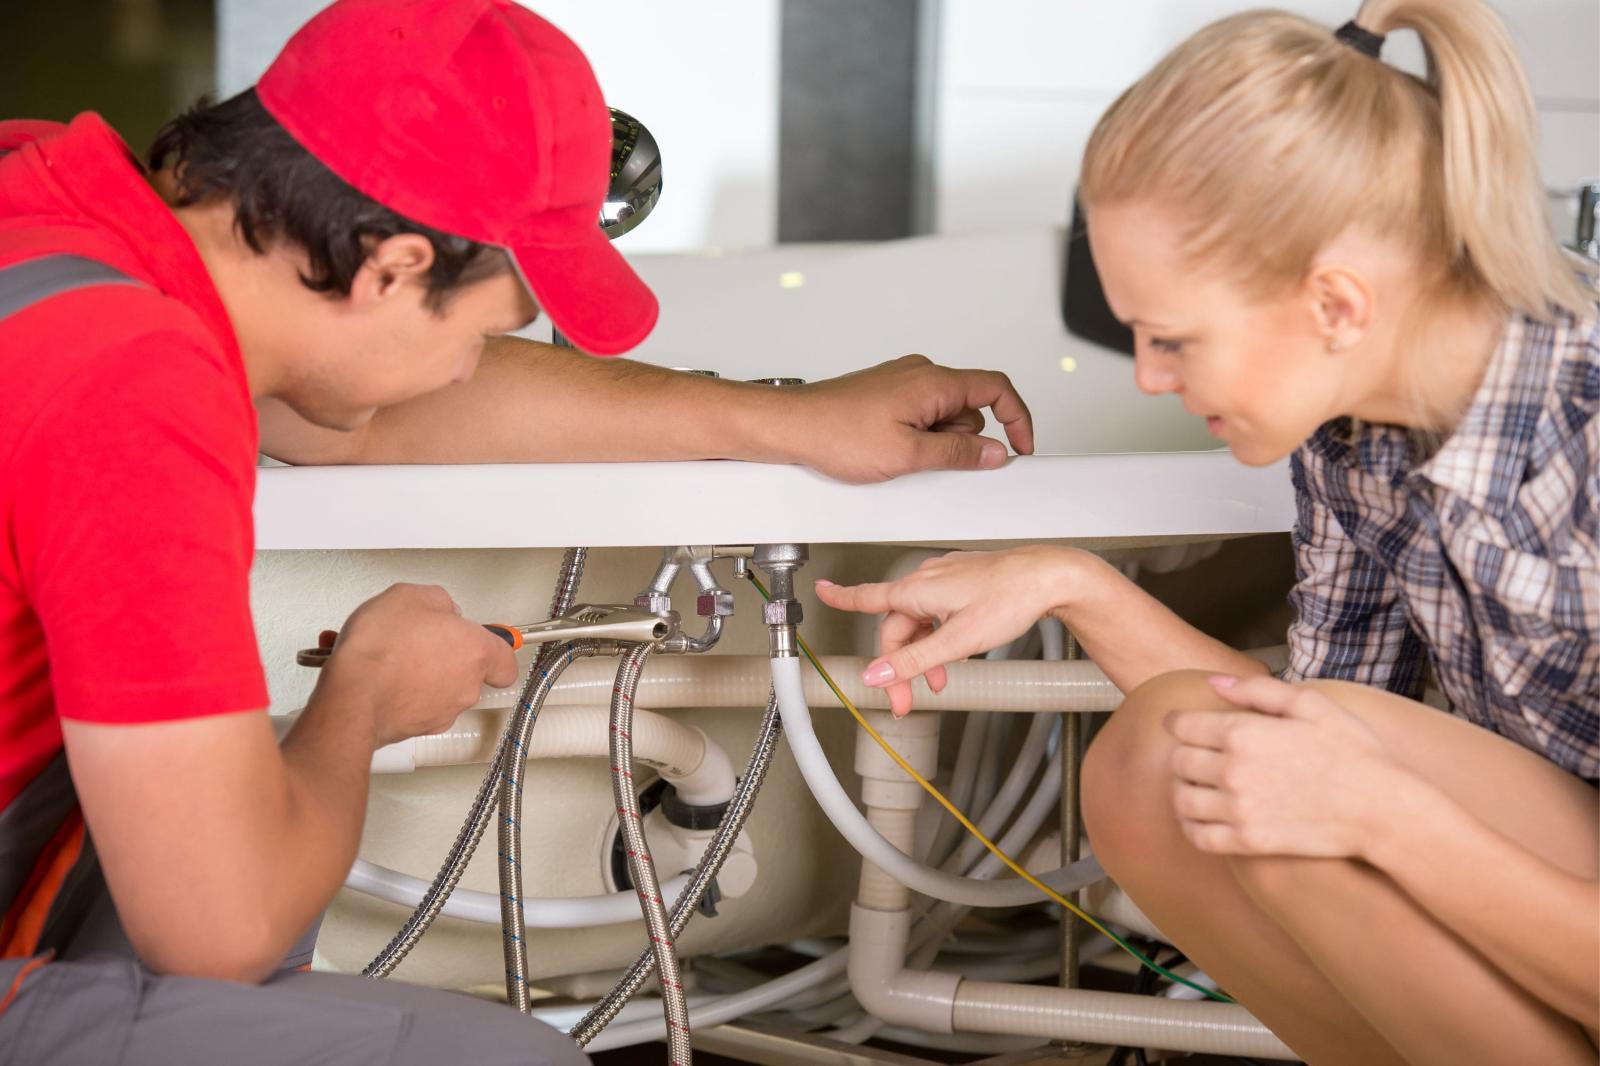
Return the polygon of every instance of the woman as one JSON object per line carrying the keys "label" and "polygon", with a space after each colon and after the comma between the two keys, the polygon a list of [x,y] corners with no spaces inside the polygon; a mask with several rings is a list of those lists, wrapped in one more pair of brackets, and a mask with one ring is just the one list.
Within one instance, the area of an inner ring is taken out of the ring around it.
{"label": "woman", "polygon": [[[943,557],[897,583],[846,588],[819,581],[818,596],[835,608],[884,613],[881,656],[865,674],[905,714],[915,676],[942,688],[944,664],[1010,641],[1046,612],[1060,618],[1127,697],[1086,756],[1084,810],[1095,851],[1109,872],[1177,945],[1311,1063],[1593,1063],[1600,988],[1600,828],[1595,780],[1600,774],[1600,317],[1593,274],[1559,249],[1544,227],[1530,92],[1503,26],[1480,0],[1371,0],[1336,34],[1292,15],[1254,12],[1220,21],[1182,44],[1110,108],[1087,149],[1081,188],[1092,246],[1111,308],[1136,331],[1136,380],[1147,393],[1176,393],[1244,463],[1269,464],[1290,454],[1299,511],[1290,666],[1281,679],[1184,623],[1095,556],[1056,546]],[[1425,81],[1380,61],[1383,34],[1416,30],[1432,61]],[[1453,707],[1453,717],[1418,702],[1428,669]]]}

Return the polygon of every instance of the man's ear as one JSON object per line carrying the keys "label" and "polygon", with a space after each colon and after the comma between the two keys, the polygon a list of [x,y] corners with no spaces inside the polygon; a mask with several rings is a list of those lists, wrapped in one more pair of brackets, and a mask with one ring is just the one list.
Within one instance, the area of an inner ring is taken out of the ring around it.
{"label": "man's ear", "polygon": [[425,284],[427,274],[434,262],[434,250],[431,242],[420,234],[406,233],[386,238],[373,247],[352,281],[351,300],[358,306],[381,303],[404,291],[412,283]]}
{"label": "man's ear", "polygon": [[1306,279],[1306,293],[1315,327],[1324,339],[1327,352],[1337,352],[1352,348],[1363,339],[1371,325],[1375,308],[1374,294],[1365,277],[1353,268],[1333,263],[1318,263]]}

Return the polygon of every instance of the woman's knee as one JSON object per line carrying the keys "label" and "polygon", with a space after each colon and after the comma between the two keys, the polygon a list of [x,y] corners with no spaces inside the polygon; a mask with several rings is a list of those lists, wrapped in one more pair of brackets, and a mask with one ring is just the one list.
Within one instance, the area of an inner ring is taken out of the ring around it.
{"label": "woman's knee", "polygon": [[1170,710],[1217,702],[1203,671],[1179,671],[1157,676],[1132,691],[1097,734],[1086,755],[1081,783],[1084,818],[1098,855],[1120,850],[1119,841],[1147,840],[1157,825],[1176,825],[1170,810],[1171,759],[1174,743],[1163,724]]}

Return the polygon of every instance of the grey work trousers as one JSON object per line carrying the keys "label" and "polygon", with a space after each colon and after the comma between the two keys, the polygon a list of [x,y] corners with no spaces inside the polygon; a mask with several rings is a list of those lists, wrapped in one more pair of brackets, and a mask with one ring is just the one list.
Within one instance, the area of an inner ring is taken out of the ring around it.
{"label": "grey work trousers", "polygon": [[[75,942],[63,957],[28,974],[0,1021],[0,1066],[380,1066],[575,1066],[589,1061],[564,1034],[501,1005],[450,992],[357,976],[284,970],[260,985],[155,974],[142,966],[114,924],[108,897],[97,912],[100,933]],[[0,998],[28,960],[0,960]],[[292,966],[307,958],[314,931],[286,963]]]}

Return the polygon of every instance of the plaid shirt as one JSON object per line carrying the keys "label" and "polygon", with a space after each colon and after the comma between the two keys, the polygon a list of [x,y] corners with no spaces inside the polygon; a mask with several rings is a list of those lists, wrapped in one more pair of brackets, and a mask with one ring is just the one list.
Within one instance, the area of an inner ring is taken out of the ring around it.
{"label": "plaid shirt", "polygon": [[1514,315],[1467,413],[1436,453],[1420,461],[1405,429],[1337,420],[1324,425],[1298,451],[1291,462],[1299,515],[1293,536],[1298,565],[1287,679],[1328,678],[1359,682],[1419,698],[1427,663],[1455,713],[1537,752],[1590,782],[1600,778],[1600,382],[1600,314],[1545,323]]}

